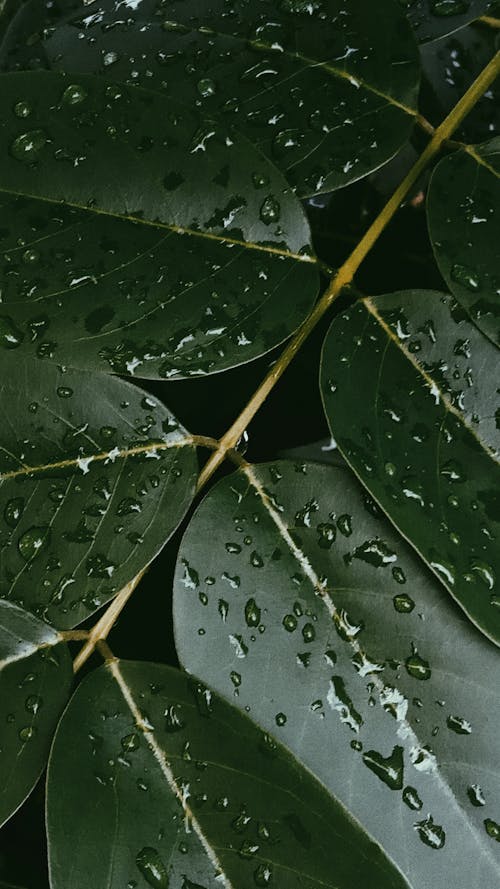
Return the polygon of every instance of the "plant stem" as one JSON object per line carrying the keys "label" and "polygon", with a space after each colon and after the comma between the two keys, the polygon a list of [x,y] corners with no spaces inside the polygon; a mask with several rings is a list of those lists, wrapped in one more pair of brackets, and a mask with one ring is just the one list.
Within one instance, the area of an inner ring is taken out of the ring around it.
{"label": "plant stem", "polygon": [[496,29],[500,29],[500,19],[493,17],[484,15],[480,17],[477,21],[490,27]]}
{"label": "plant stem", "polygon": [[197,490],[201,490],[223,461],[228,451],[234,447],[251,421],[308,337],[345,286],[349,285],[360,266],[397,210],[409,190],[417,180],[430,161],[434,157],[500,72],[500,52],[497,52],[445,119],[435,130],[431,139],[423,152],[345,262],[333,277],[327,289],[309,316],[305,320],[241,413],[221,439],[217,450],[213,452],[199,476]]}
{"label": "plant stem", "polygon": [[106,639],[115,622],[141,580],[147,569],[144,568],[121,590],[89,633],[88,638],[84,646],[82,647],[74,661],[74,673],[78,672],[92,654],[98,643]]}

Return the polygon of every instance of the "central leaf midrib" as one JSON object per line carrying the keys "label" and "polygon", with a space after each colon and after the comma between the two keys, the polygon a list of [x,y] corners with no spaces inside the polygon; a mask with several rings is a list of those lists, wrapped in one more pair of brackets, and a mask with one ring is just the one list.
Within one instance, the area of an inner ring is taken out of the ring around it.
{"label": "central leaf midrib", "polygon": [[186,235],[214,241],[219,243],[235,245],[243,248],[276,255],[302,262],[318,265],[318,260],[314,255],[304,254],[299,254],[277,247],[268,246],[254,242],[237,239],[229,236],[216,234],[158,221],[153,221],[123,214],[114,213],[103,208],[91,207],[74,202],[64,201],[44,195],[30,194],[6,188],[4,185],[0,185],[0,194],[8,194],[14,196],[52,204],[61,205],[99,216],[101,215],[121,221],[144,225],[158,229],[163,229],[178,235]]}
{"label": "central leaf midrib", "polygon": [[[323,587],[317,573],[308,556],[294,542],[287,524],[276,511],[269,500],[264,487],[255,473],[251,464],[246,464],[240,471],[245,477],[249,484],[258,495],[261,502],[303,573],[312,585],[314,593],[326,606],[331,617],[333,613],[339,613],[331,594],[332,590],[328,587]],[[451,800],[454,808],[465,821],[467,828],[475,834],[480,848],[492,862],[498,871],[499,865],[485,839],[476,826],[468,820],[465,807],[461,804],[454,791],[443,776],[436,756],[436,767],[430,774],[436,778],[446,797]],[[405,725],[408,731],[407,738],[411,738],[421,747],[425,746],[405,716],[400,722]],[[379,694],[386,684],[376,674],[371,678]],[[354,653],[360,652],[364,653],[356,640],[350,639],[346,642]],[[315,580],[305,571],[298,552],[309,566]],[[286,529],[286,535],[282,533],[282,526]],[[395,685],[391,687],[399,691]]]}
{"label": "central leaf midrib", "polygon": [[70,468],[80,468],[80,464],[88,461],[89,465],[94,462],[104,461],[108,459],[114,464],[116,459],[125,459],[129,457],[156,451],[185,447],[194,444],[194,440],[191,436],[187,436],[174,442],[160,442],[141,445],[130,448],[120,449],[117,454],[113,454],[113,450],[94,454],[88,454],[36,466],[24,466],[19,469],[0,474],[0,485],[5,481],[24,476],[31,476],[35,474]]}

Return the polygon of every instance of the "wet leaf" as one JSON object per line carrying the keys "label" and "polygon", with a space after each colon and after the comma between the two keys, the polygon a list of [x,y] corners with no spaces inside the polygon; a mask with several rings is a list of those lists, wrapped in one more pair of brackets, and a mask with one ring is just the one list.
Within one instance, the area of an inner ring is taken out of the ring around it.
{"label": "wet leaf", "polygon": [[0,402],[2,421],[0,437],[0,543],[1,557],[0,596],[16,602],[59,628],[73,627],[105,603],[139,572],[158,552],[180,522],[192,498],[197,471],[195,449],[188,434],[158,400],[137,387],[113,377],[74,371],[64,373],[50,365],[17,364],[15,373],[3,381]]}
{"label": "wet leaf", "polygon": [[0,824],[4,823],[19,807],[34,787],[47,761],[53,733],[60,715],[69,696],[73,676],[72,663],[68,648],[58,633],[26,612],[7,602],[0,600],[0,692],[2,703],[2,719],[0,733]]}
{"label": "wet leaf", "polygon": [[[426,118],[436,127],[451,110],[495,53],[498,41],[498,31],[479,23],[461,29],[446,39],[427,44],[421,48],[421,59],[424,78],[422,94],[421,109]],[[455,138],[470,143],[479,143],[491,138],[500,128],[500,85],[496,80],[472,109],[455,133]]]}
{"label": "wet leaf", "polygon": [[389,159],[407,139],[415,116],[419,74],[417,49],[411,29],[395,0],[377,0],[376,4],[353,0],[346,5],[340,0],[268,0],[244,4],[217,0],[208,7],[178,0],[158,9],[157,1],[127,2],[126,9],[110,0],[84,8],[66,0],[57,16],[50,5],[46,14],[42,0],[34,0],[16,19],[0,59],[2,67],[51,67],[75,73],[98,73],[114,80],[157,89],[212,119],[216,118],[234,125],[273,159],[301,195],[333,190],[361,178]]}
{"label": "wet leaf", "polygon": [[470,146],[443,159],[436,168],[431,179],[427,205],[429,232],[438,266],[450,289],[478,327],[496,344],[500,345],[500,276],[498,272],[498,245],[500,241],[500,139],[496,138],[480,146]]}
{"label": "wet leaf", "polygon": [[470,322],[466,314],[451,297],[428,291],[416,291],[362,300],[335,320],[326,338],[322,359],[321,384],[326,414],[340,450],[367,488],[407,539],[411,542],[476,625],[494,641],[500,642],[499,552],[497,542],[500,519],[498,496],[499,429],[495,417],[498,401],[498,351]]}
{"label": "wet leaf", "polygon": [[0,343],[10,353],[42,357],[73,366],[162,379],[203,375],[238,365],[264,353],[290,335],[309,312],[317,292],[318,274],[305,213],[277,170],[242,136],[229,137],[222,127],[209,124],[166,97],[87,76],[71,79],[52,72],[3,75],[0,99],[0,235],[2,255],[2,305],[0,313]]}
{"label": "wet leaf", "polygon": [[[442,885],[442,874],[455,889],[479,885],[494,889],[499,881],[498,844],[491,839],[484,822],[499,812],[500,782],[496,742],[500,726],[497,699],[497,652],[461,614],[444,590],[347,471],[338,467],[281,462],[243,469],[216,484],[197,509],[181,544],[175,583],[174,612],[177,648],[182,664],[243,709],[267,731],[273,731],[377,839],[400,868],[413,889]],[[471,803],[468,792],[478,784],[484,793],[485,806]],[[246,620],[249,599],[261,610],[258,623]]]}
{"label": "wet leaf", "polygon": [[[369,884],[372,889],[403,889],[408,885],[382,852],[313,777],[281,745],[197,681],[161,664],[113,661],[87,677],[78,688],[58,728],[51,754],[48,776],[47,828],[52,889],[80,889],[90,878],[95,885],[196,889],[279,886],[283,889],[354,889]],[[71,822],[81,839],[75,846],[68,833],[67,825]]]}
{"label": "wet leaf", "polygon": [[492,5],[491,0],[400,0],[401,5],[407,9],[408,16],[419,42],[424,42],[443,37],[467,25],[475,19],[487,13]]}

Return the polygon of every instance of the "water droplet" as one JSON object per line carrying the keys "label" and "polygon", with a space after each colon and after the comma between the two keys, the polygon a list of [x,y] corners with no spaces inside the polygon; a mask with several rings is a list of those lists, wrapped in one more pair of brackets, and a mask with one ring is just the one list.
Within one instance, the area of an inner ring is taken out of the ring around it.
{"label": "water droplet", "polygon": [[410,676],[416,679],[423,680],[429,679],[431,675],[431,669],[429,663],[422,658],[416,652],[406,659],[405,664],[406,669]]}
{"label": "water droplet", "polygon": [[69,387],[63,386],[61,386],[57,388],[57,395],[61,398],[69,398],[73,395],[73,391],[74,390]]}
{"label": "water droplet", "polygon": [[287,720],[286,716],[283,712],[279,712],[275,717],[276,724],[281,727],[285,725]]}
{"label": "water droplet", "polygon": [[107,52],[103,52],[103,64],[105,67],[109,67],[114,64],[119,60],[119,54],[115,51],[109,51]]}
{"label": "water droplet", "polygon": [[306,623],[302,629],[302,635],[305,643],[310,643],[314,641],[316,635],[314,626],[310,623]]}
{"label": "water droplet", "polygon": [[24,499],[19,497],[20,498],[14,498],[8,501],[4,510],[4,518],[7,524],[11,527],[16,527],[23,513],[25,503]]}
{"label": "water droplet", "polygon": [[132,752],[137,750],[140,745],[140,740],[139,735],[135,732],[133,732],[121,738],[121,747],[124,752]]}
{"label": "water droplet", "polygon": [[24,533],[18,540],[18,549],[22,557],[27,561],[29,561],[39,555],[42,548],[48,544],[50,539],[50,529],[45,526],[39,527],[33,526]]}
{"label": "water droplet", "polygon": [[254,598],[250,598],[247,602],[245,606],[245,619],[248,627],[252,627],[257,626],[260,622],[261,614],[261,610],[258,606]]}
{"label": "water droplet", "polygon": [[402,593],[403,594],[398,594],[393,597],[393,602],[395,610],[401,613],[409,613],[413,610],[415,606],[414,602],[408,594]]}
{"label": "water droplet", "polygon": [[70,84],[65,90],[62,95],[61,100],[65,105],[75,105],[79,104],[85,100],[87,96],[87,91],[82,86],[75,84]]}
{"label": "water droplet", "polygon": [[264,863],[260,864],[254,872],[254,881],[258,887],[266,887],[270,885],[272,881],[272,870],[269,864]]}
{"label": "water droplet", "polygon": [[281,210],[280,205],[276,199],[271,195],[268,195],[260,207],[260,219],[266,224],[270,224],[274,222],[278,222],[280,218],[280,214]]}
{"label": "water droplet", "polygon": [[0,345],[6,349],[13,349],[18,347],[24,340],[24,334],[16,325],[12,319],[8,316],[0,315]]}
{"label": "water droplet", "polygon": [[26,698],[25,707],[26,711],[34,715],[36,715],[43,704],[43,699],[39,696],[35,695],[31,695]]}
{"label": "water droplet", "polygon": [[390,756],[384,758],[378,751],[371,750],[364,753],[362,757],[365,764],[381,780],[392,790],[400,790],[403,786],[403,748],[399,746],[395,746]]}
{"label": "water droplet", "polygon": [[292,614],[288,614],[284,616],[282,623],[284,627],[288,632],[292,632],[296,629],[297,625],[297,618]]}
{"label": "water droplet", "polygon": [[198,81],[197,86],[198,93],[204,98],[207,98],[215,94],[217,89],[216,83],[210,78],[203,78]]}
{"label": "water droplet", "polygon": [[480,278],[476,273],[462,265],[456,264],[451,267],[451,278],[457,283],[461,285],[470,291],[477,292],[481,286]]}
{"label": "water droplet", "polygon": [[255,188],[259,189],[264,187],[269,184],[269,179],[266,175],[259,173],[252,173],[252,181]]}
{"label": "water droplet", "polygon": [[168,733],[173,733],[181,730],[186,726],[179,711],[179,705],[173,704],[167,707],[164,712],[165,720],[165,728]]}
{"label": "water droplet", "polygon": [[470,801],[474,806],[479,807],[484,806],[486,801],[483,792],[479,784],[472,784],[467,789],[467,794]]}
{"label": "water droplet", "polygon": [[27,726],[22,728],[19,732],[19,737],[22,742],[26,743],[34,739],[36,735],[36,728],[33,726]]}
{"label": "water droplet", "polygon": [[415,788],[408,786],[404,788],[402,795],[403,800],[408,807],[413,810],[420,810],[423,804]]}
{"label": "water droplet", "polygon": [[488,836],[500,843],[500,825],[491,819],[488,818],[484,820],[484,825]]}
{"label": "water droplet", "polygon": [[38,129],[20,135],[14,141],[11,146],[11,154],[17,160],[27,163],[31,163],[36,160],[40,152],[48,142],[47,136],[43,130]]}
{"label": "water droplet", "polygon": [[331,679],[329,689],[327,695],[327,700],[332,710],[338,712],[341,722],[347,725],[353,731],[358,733],[363,721],[362,717],[356,709],[351,699],[346,690],[342,677],[334,675]]}
{"label": "water droplet", "polygon": [[32,110],[30,105],[25,101],[20,101],[15,104],[14,108],[14,112],[18,118],[26,118],[30,115]]}
{"label": "water droplet", "polygon": [[136,857],[136,865],[148,884],[156,889],[168,889],[169,882],[167,870],[157,850],[152,847],[145,847],[139,851]]}
{"label": "water droplet", "polygon": [[432,849],[442,849],[446,840],[446,834],[442,827],[438,824],[435,824],[432,815],[428,815],[423,821],[418,821],[413,825],[423,843],[424,843]]}
{"label": "water droplet", "polygon": [[463,735],[467,735],[471,734],[472,730],[471,724],[463,717],[449,715],[446,721],[448,728],[458,734]]}

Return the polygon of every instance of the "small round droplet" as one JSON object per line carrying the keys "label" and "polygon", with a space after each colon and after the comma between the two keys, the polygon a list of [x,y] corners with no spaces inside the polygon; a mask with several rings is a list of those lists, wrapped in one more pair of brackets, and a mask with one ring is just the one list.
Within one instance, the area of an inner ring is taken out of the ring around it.
{"label": "small round droplet", "polygon": [[43,130],[38,129],[20,135],[14,141],[11,146],[11,154],[17,160],[27,163],[31,163],[37,160],[39,154],[48,142],[47,136]]}
{"label": "small round droplet", "polygon": [[415,604],[413,600],[412,600],[410,596],[404,593],[394,595],[393,599],[394,609],[400,613],[409,613],[414,610]]}
{"label": "small round droplet", "polygon": [[281,727],[285,725],[287,721],[286,715],[282,712],[277,713],[275,719],[277,725]]}
{"label": "small round droplet", "polygon": [[203,78],[198,81],[197,86],[198,93],[204,98],[207,98],[215,94],[217,88],[215,83],[212,79],[208,78]]}
{"label": "small round droplet", "polygon": [[75,84],[70,84],[64,91],[61,99],[64,104],[69,105],[77,105],[84,101],[88,95],[86,90],[82,86]]}
{"label": "small round droplet", "polygon": [[25,101],[20,101],[15,104],[14,108],[14,112],[17,117],[25,119],[31,114],[31,106]]}
{"label": "small round droplet", "polygon": [[22,742],[26,743],[34,739],[36,735],[36,730],[34,726],[27,726],[22,728],[19,732],[19,737]]}
{"label": "small round droplet", "polygon": [[260,219],[266,224],[270,224],[279,221],[281,209],[277,200],[272,195],[268,195],[260,207]]}
{"label": "small round droplet", "polygon": [[4,511],[4,518],[7,524],[11,527],[16,527],[19,522],[23,512],[25,503],[24,498],[13,498],[7,502]]}

